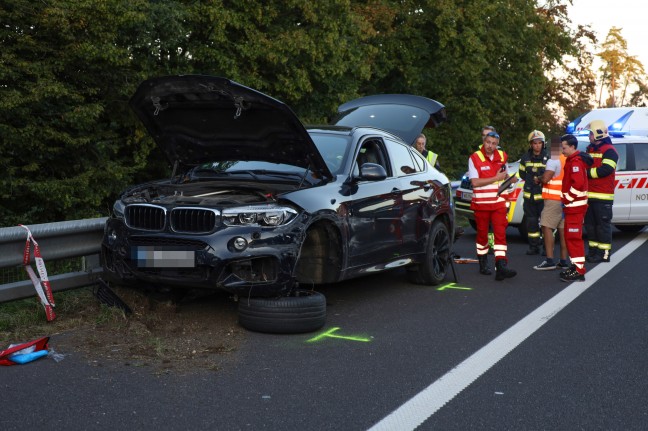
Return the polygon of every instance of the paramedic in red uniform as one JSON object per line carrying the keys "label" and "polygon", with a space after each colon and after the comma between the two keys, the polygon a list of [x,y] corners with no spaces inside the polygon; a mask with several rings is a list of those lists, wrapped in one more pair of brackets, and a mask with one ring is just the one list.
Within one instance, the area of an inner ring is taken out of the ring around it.
{"label": "paramedic in red uniform", "polygon": [[[477,233],[476,238],[476,246],[480,273],[486,275],[493,274],[488,266],[488,254],[489,248],[488,239],[489,225],[493,227],[494,238],[494,247],[496,275],[496,280],[514,277],[517,273],[507,267],[507,256],[506,229],[508,225],[507,214],[507,202],[504,195],[498,195],[498,189],[500,185],[508,176],[506,169],[508,157],[506,153],[498,147],[500,136],[495,132],[488,132],[483,139],[483,145],[469,158],[469,175],[473,188],[473,196],[471,204],[471,208],[474,212]],[[517,176],[512,181],[517,182]]]}
{"label": "paramedic in red uniform", "polygon": [[565,282],[585,280],[585,259],[584,242],[582,236],[583,223],[588,206],[588,177],[587,173],[588,165],[584,159],[589,159],[588,155],[579,151],[577,138],[570,133],[561,137],[562,152],[566,159],[564,167],[564,173],[562,181],[561,198],[563,205],[565,238],[569,255],[572,263],[570,268],[560,273],[560,279]]}
{"label": "paramedic in red uniform", "polygon": [[613,205],[615,185],[615,175],[618,159],[618,154],[611,142],[607,128],[602,120],[593,120],[588,127],[590,144],[587,148],[587,153],[593,157],[593,164],[587,172],[589,179],[589,189],[588,193],[589,207],[585,219],[585,225],[588,241],[588,252],[587,261],[592,263],[603,262],[609,262],[612,245],[612,226],[611,221],[613,213]]}

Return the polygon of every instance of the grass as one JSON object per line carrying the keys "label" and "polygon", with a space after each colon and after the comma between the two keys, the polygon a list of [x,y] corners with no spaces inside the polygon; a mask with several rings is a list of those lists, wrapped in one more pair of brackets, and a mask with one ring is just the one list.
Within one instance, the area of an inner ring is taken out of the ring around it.
{"label": "grass", "polygon": [[92,293],[91,288],[85,288],[55,293],[56,304],[55,309],[56,317],[53,322],[48,322],[43,308],[39,301],[36,297],[0,304],[0,349],[4,348],[9,344],[28,341],[42,336],[60,333],[85,326],[109,325],[118,329],[127,326],[127,318],[122,310],[100,304]]}
{"label": "grass", "polygon": [[140,289],[113,287],[113,291],[133,310],[132,314],[126,315],[121,309],[101,304],[93,294],[93,287],[54,293],[56,320],[47,323],[44,309],[36,297],[0,304],[0,350],[7,348],[9,344],[25,342],[44,336],[53,336],[51,347],[57,352],[65,354],[74,353],[80,354],[96,363],[107,360],[133,366],[148,366],[157,369],[187,372],[197,369],[219,370],[225,357],[237,350],[242,334],[236,322],[235,304],[225,300],[222,295],[200,296],[182,302],[182,306],[173,303],[165,296],[154,298]]}

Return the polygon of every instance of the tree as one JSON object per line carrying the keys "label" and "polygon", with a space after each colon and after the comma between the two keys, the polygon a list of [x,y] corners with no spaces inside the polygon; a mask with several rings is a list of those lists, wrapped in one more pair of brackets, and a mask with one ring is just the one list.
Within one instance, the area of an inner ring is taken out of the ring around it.
{"label": "tree", "polygon": [[[634,57],[630,56],[627,51],[627,43],[621,34],[621,28],[616,27],[612,27],[609,31],[602,45],[602,50],[597,54],[603,62],[600,70],[602,74],[601,91],[605,87],[607,88],[609,97],[605,104],[609,107],[622,106],[628,84],[644,73],[643,65]],[[622,97],[617,97],[617,90],[623,86]],[[599,98],[599,106],[601,106],[601,95]]]}
{"label": "tree", "polygon": [[449,122],[426,133],[447,174],[455,178],[465,171],[467,157],[478,145],[480,127],[492,123],[502,135],[502,144],[513,159],[527,148],[526,137],[532,129],[560,130],[556,112],[583,109],[593,87],[586,69],[592,64],[585,43],[591,35],[585,28],[575,34],[568,29],[564,0],[550,0],[540,8],[536,0],[334,0],[323,2],[296,0],[190,2],[181,0],[59,0],[52,2],[5,0],[1,12],[0,42],[0,169],[7,174],[0,179],[2,203],[0,210],[0,224],[32,223],[107,215],[117,193],[127,185],[170,174],[169,165],[127,105],[139,82],[154,76],[193,73],[224,76],[261,91],[288,104],[305,123],[326,122],[340,104],[357,97],[377,93],[410,93],[434,98],[446,106]]}

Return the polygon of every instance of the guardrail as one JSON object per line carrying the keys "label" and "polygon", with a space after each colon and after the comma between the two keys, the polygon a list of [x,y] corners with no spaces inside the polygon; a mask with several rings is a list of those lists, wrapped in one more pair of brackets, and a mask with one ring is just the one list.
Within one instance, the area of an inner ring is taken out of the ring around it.
{"label": "guardrail", "polygon": [[[85,270],[50,276],[49,280],[53,291],[59,291],[77,288],[95,284],[102,273],[99,261],[99,255],[104,226],[107,218],[99,218],[31,225],[27,225],[40,248],[42,256],[46,264],[50,261],[68,258],[83,257],[85,262]],[[23,253],[27,237],[27,231],[20,227],[0,228],[0,268],[7,268],[21,266],[23,262]],[[35,290],[30,280],[16,282],[0,285],[0,303],[35,296]],[[33,264],[33,252],[31,261]]]}

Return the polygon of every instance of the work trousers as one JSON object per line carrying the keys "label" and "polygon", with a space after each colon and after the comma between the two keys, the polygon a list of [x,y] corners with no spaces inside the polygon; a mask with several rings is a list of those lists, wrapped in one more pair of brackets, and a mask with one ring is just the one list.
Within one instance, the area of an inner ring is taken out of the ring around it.
{"label": "work trousers", "polygon": [[584,222],[588,241],[589,253],[591,255],[599,254],[607,256],[611,253],[612,239],[612,226],[611,221],[613,213],[613,201],[599,200],[588,199],[588,207]]}
{"label": "work trousers", "polygon": [[581,274],[585,274],[585,250],[583,236],[583,221],[585,217],[586,207],[581,211],[573,213],[569,213],[565,212],[564,227],[564,232],[568,253],[572,262],[575,266],[577,271]]}
{"label": "work trousers", "polygon": [[492,226],[494,237],[494,248],[495,261],[502,260],[507,261],[506,252],[507,252],[506,231],[508,224],[506,207],[502,207],[492,210],[483,210],[479,209],[474,211],[475,222],[477,234],[476,237],[476,248],[478,256],[482,256],[487,254],[489,249],[488,238],[489,226]]}
{"label": "work trousers", "polygon": [[526,225],[528,234],[528,242],[531,247],[540,247],[541,243],[540,239],[541,233],[539,223],[540,218],[544,205],[544,201],[541,199],[537,200],[531,199],[524,199],[523,204],[523,210],[526,221]]}

